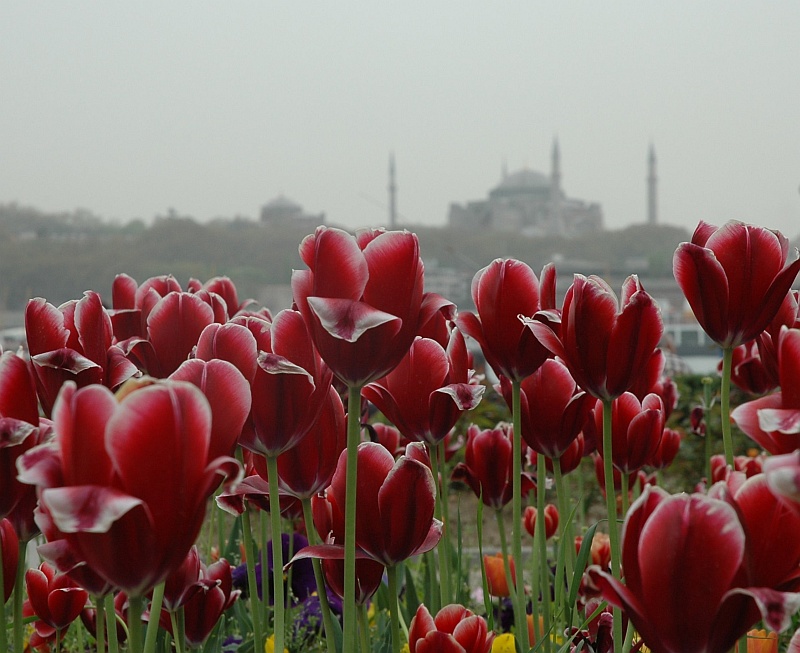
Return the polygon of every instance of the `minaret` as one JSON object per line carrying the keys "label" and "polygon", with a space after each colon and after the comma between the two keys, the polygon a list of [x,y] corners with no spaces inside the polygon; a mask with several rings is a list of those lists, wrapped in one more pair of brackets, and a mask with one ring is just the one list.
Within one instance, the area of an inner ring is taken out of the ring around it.
{"label": "minaret", "polygon": [[551,232],[557,234],[561,234],[565,231],[562,223],[561,204],[562,193],[561,188],[560,151],[557,137],[554,138],[552,150],[550,190],[551,214]]}
{"label": "minaret", "polygon": [[394,154],[391,152],[389,162],[389,183],[388,187],[389,199],[389,229],[394,231],[397,227],[397,216],[396,197],[397,189],[395,177],[395,165]]}
{"label": "minaret", "polygon": [[651,142],[649,151],[648,164],[647,189],[647,224],[657,224],[657,186],[656,157],[654,147]]}

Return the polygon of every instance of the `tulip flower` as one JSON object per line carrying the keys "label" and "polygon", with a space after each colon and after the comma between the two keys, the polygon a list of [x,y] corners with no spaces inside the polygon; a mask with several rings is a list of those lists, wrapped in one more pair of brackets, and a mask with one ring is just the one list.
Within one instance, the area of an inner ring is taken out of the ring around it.
{"label": "tulip flower", "polygon": [[[749,585],[796,592],[800,590],[800,514],[785,502],[777,500],[770,489],[767,477],[762,473],[743,480],[740,475],[732,475],[724,482],[716,483],[709,491],[709,496],[725,501],[734,507],[746,535],[745,566]],[[762,536],[769,532],[781,532],[780,538]]]}
{"label": "tulip flower", "polygon": [[[521,382],[521,411],[522,437],[530,448],[552,459],[560,458],[578,436],[596,401],[594,397],[579,389],[566,366],[558,360],[548,359],[536,371]],[[512,399],[511,382],[503,376],[499,390],[510,407]]]}
{"label": "tulip flower", "polygon": [[[200,562],[196,547],[192,547],[183,564],[166,579],[162,608],[158,623],[175,638],[184,637],[187,644],[194,649],[202,646],[224,612],[234,604],[241,592],[232,588],[231,564],[223,558],[207,567]],[[179,630],[176,612],[182,609],[184,617],[183,630]]]}
{"label": "tulip flower", "polygon": [[25,576],[27,596],[34,614],[40,619],[36,623],[36,631],[40,638],[47,639],[55,633],[57,643],[61,632],[71,624],[80,614],[88,600],[88,592],[79,586],[66,575],[56,573],[54,569],[46,563],[42,563],[37,569],[29,569]]}
{"label": "tulip flower", "polygon": [[[516,572],[516,568],[513,557],[499,552],[493,555],[483,555],[483,563],[489,594],[494,597],[503,598],[511,596],[511,591],[510,587],[514,587],[514,580]],[[506,574],[506,565],[508,568],[508,578]]]}
{"label": "tulip flower", "polygon": [[423,270],[417,237],[409,232],[365,231],[354,237],[338,229],[319,227],[314,234],[305,238],[300,246],[300,255],[308,270],[292,272],[292,288],[295,302],[308,323],[312,337],[323,358],[336,375],[350,386],[362,386],[387,374],[398,364],[410,347],[421,324],[427,320],[428,314],[423,314]]}
{"label": "tulip flower", "polygon": [[[633,474],[648,464],[658,451],[664,428],[664,412],[662,400],[656,394],[649,394],[642,403],[631,393],[625,393],[612,402],[612,460],[615,467],[624,475]],[[602,410],[595,409],[594,414],[596,432],[602,432]]]}
{"label": "tulip flower", "polygon": [[[557,507],[553,504],[547,504],[544,511],[545,517],[545,537],[547,541],[554,536],[558,530],[559,522],[559,512]],[[523,515],[523,521],[526,531],[533,537],[535,532],[535,528],[537,517],[537,510],[532,506],[527,506]]]}
{"label": "tulip flower", "polygon": [[475,381],[473,371],[469,367],[469,355],[462,334],[457,330],[452,330],[446,351],[438,342],[425,338],[418,338],[396,368],[386,376],[364,387],[362,394],[378,408],[399,430],[407,439],[427,442],[430,446],[435,446],[444,439],[464,412],[477,406],[485,389]]}
{"label": "tulip flower", "polygon": [[679,450],[682,439],[681,433],[676,430],[668,428],[664,428],[659,444],[655,452],[648,461],[648,465],[658,470],[664,469],[671,465]]}
{"label": "tulip flower", "polygon": [[770,588],[749,586],[742,569],[746,561],[747,537],[734,508],[726,502],[703,495],[669,495],[659,488],[649,485],[628,513],[623,531],[623,564],[625,571],[625,584],[605,572],[590,571],[590,575],[601,591],[604,598],[614,605],[622,606],[649,648],[667,653],[722,653],[731,649],[735,643],[760,617],[772,630],[781,631],[789,624],[791,615],[800,605],[800,595],[777,591]]}
{"label": "tulip flower", "polygon": [[800,447],[800,329],[783,327],[779,338],[778,353],[779,374],[781,391],[743,404],[732,411],[731,416],[740,429],[771,454],[784,454],[789,453]]}
{"label": "tulip flower", "polygon": [[698,321],[709,336],[724,349],[734,348],[755,338],[766,328],[779,309],[800,269],[800,255],[796,248],[790,259],[788,240],[779,232],[731,220],[720,228],[701,221],[698,225],[690,242],[682,243],[676,250],[673,261],[674,275]]}
{"label": "tulip flower", "polygon": [[421,603],[409,626],[409,653],[490,653],[495,634],[488,631],[487,621],[459,604],[451,604],[444,607],[433,618],[425,605]]}
{"label": "tulip flower", "polygon": [[535,319],[527,318],[525,322],[539,340],[555,355],[562,359],[579,386],[602,401],[609,401],[629,390],[645,371],[663,332],[663,325],[658,307],[644,289],[636,276],[629,276],[623,284],[621,301],[618,301],[612,289],[600,277],[575,275],[573,284],[567,291],[561,312],[560,334],[550,325]]}
{"label": "tulip flower", "polygon": [[[464,462],[457,465],[452,474],[453,480],[460,480],[465,482],[487,507],[499,510],[512,500],[512,455],[511,426],[505,423],[500,423],[493,429],[482,430],[476,425],[470,425],[467,430],[467,442]],[[523,496],[535,488],[535,483],[529,474],[523,473],[521,478]]]}
{"label": "tulip flower", "polygon": [[6,518],[0,521],[0,570],[2,573],[2,605],[9,599],[14,588],[16,575],[19,552],[19,542],[15,531],[11,523]]}
{"label": "tulip flower", "polygon": [[529,266],[520,261],[512,259],[497,259],[488,266],[478,271],[473,279],[471,291],[473,302],[477,310],[477,316],[470,312],[461,312],[457,319],[458,326],[467,335],[475,339],[480,345],[486,360],[498,376],[504,376],[513,381],[520,381],[534,372],[551,355],[519,319],[519,315],[532,316],[541,309],[554,309],[555,283],[555,268],[551,265],[546,266],[541,275],[541,283]]}
{"label": "tulip flower", "polygon": [[90,291],[85,293],[82,299],[68,302],[57,308],[40,298],[30,300],[26,306],[25,317],[26,338],[38,394],[46,417],[50,415],[55,399],[62,384],[67,380],[73,380],[81,387],[95,383],[103,384],[112,389],[119,387],[126,379],[140,375],[136,366],[125,358],[123,351],[113,341],[111,320],[97,293]]}
{"label": "tulip flower", "polygon": [[180,565],[202,526],[207,498],[225,478],[236,479],[242,470],[234,458],[209,456],[212,416],[208,401],[197,387],[182,381],[165,381],[132,391],[119,402],[104,386],[94,385],[79,389],[71,382],[65,383],[54,408],[55,447],[41,446],[29,452],[19,464],[21,481],[39,485],[42,509],[46,510],[70,547],[74,558],[84,562],[113,586],[126,591],[131,597],[140,597]]}

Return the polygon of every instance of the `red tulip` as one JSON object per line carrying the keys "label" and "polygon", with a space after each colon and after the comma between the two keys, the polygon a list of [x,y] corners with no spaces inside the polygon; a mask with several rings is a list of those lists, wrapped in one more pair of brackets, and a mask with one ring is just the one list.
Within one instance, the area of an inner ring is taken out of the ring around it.
{"label": "red tulip", "polygon": [[759,398],[741,405],[732,411],[731,417],[742,430],[768,452],[774,454],[782,454],[789,453],[800,447],[800,329],[789,329],[783,327],[779,340],[779,374],[781,390],[776,393]]}
{"label": "red tulip", "polygon": [[20,480],[40,486],[40,502],[70,547],[73,560],[82,561],[113,586],[134,595],[142,595],[180,565],[203,524],[206,500],[224,478],[237,478],[242,468],[230,457],[210,458],[212,417],[208,401],[199,389],[186,382],[165,381],[129,392],[120,402],[105,387],[96,385],[78,389],[70,382],[66,383],[53,410],[57,447],[37,447],[20,460]]}
{"label": "red tulip", "polygon": [[28,569],[25,576],[27,595],[32,609],[38,618],[36,629],[40,637],[47,638],[55,632],[68,627],[79,615],[88,601],[88,592],[82,588],[78,587],[72,579],[65,575],[56,573],[54,569],[46,563],[42,563],[38,569]]}
{"label": "red tulip", "polygon": [[292,285],[294,301],[306,320],[313,339],[323,358],[340,380],[353,387],[358,387],[386,375],[398,364],[410,347],[419,329],[440,306],[435,303],[423,304],[423,269],[417,237],[407,232],[366,231],[354,237],[338,229],[319,227],[314,234],[305,238],[300,246],[300,256],[309,269],[292,273]]}
{"label": "red tulip", "polygon": [[[5,352],[0,355],[0,519],[11,515],[17,505],[26,495],[35,494],[30,487],[17,481],[17,459],[43,440],[43,430],[40,426],[37,397],[32,377],[24,359],[11,352]],[[31,513],[34,505],[29,505]]]}
{"label": "red tulip", "polygon": [[760,334],[774,318],[800,269],[800,255],[795,248],[793,258],[788,261],[789,247],[787,239],[779,232],[730,220],[721,229],[700,221],[690,242],[680,244],[675,253],[673,263],[674,276],[701,326],[711,338],[723,348],[734,348],[751,340]]}
{"label": "red tulip", "polygon": [[[359,445],[357,458],[358,472],[356,531],[356,545],[362,552],[361,557],[367,557],[386,566],[392,566],[412,556],[426,552],[435,547],[441,536],[442,523],[433,518],[435,498],[435,486],[430,468],[421,459],[427,455],[415,453],[414,448],[424,448],[418,443],[409,444],[406,454],[396,460],[381,444],[365,442]],[[307,547],[297,559],[308,557],[343,559],[345,487],[346,481],[346,451],[341,455],[326,497],[329,506],[316,508],[316,512],[330,510],[330,532],[336,544]],[[325,528],[326,517],[319,526]]]}
{"label": "red tulip", "polygon": [[494,639],[494,633],[489,632],[485,619],[473,613],[468,609],[458,604],[451,604],[444,607],[433,618],[425,605],[421,603],[409,627],[409,653],[489,653]]}
{"label": "red tulip", "polygon": [[[509,503],[512,498],[512,470],[513,466],[512,453],[511,425],[500,422],[495,429],[482,430],[474,424],[467,429],[467,442],[464,462],[457,465],[452,474],[453,480],[462,480],[468,484],[477,497],[481,497],[484,504],[497,510]],[[521,485],[522,496],[526,495],[536,486],[529,474],[523,473]]]}
{"label": "red tulip", "polygon": [[225,276],[216,276],[203,283],[194,278],[190,279],[187,285],[187,291],[194,293],[208,292],[221,297],[225,303],[227,319],[231,319],[237,314],[244,311],[249,305],[254,303],[254,300],[249,299],[242,302],[239,301],[237,290],[232,280]]}
{"label": "red tulip", "polygon": [[[557,507],[552,504],[547,504],[544,509],[545,519],[545,536],[548,541],[551,538],[557,533],[559,524],[559,515]],[[527,506],[524,511],[523,516],[523,521],[525,528],[532,537],[534,537],[537,514],[536,508],[532,506]]]}
{"label": "red tulip", "polygon": [[[765,474],[758,474],[743,481],[730,475],[726,482],[716,483],[709,492],[709,496],[726,501],[735,508],[746,535],[745,567],[750,585],[797,592],[800,587],[800,515],[786,503],[776,499],[769,487]],[[769,537],[765,535],[779,531],[780,537]]]}
{"label": "red tulip", "polygon": [[[631,393],[625,393],[612,402],[612,460],[615,468],[626,474],[633,474],[649,463],[658,450],[664,428],[664,413],[662,400],[655,394],[648,395],[642,403]],[[602,407],[598,406],[594,409],[595,428],[597,433],[602,433]]]}
{"label": "red tulip", "polygon": [[103,384],[112,389],[116,388],[126,380],[138,374],[136,366],[125,358],[122,350],[113,343],[111,320],[97,293],[90,291],[85,293],[82,299],[68,302],[57,308],[40,298],[33,299],[28,302],[25,313],[26,334],[32,369],[44,413],[49,416],[61,385],[67,380],[73,380],[81,387],[95,383]]}
{"label": "red tulip", "polygon": [[656,394],[661,398],[664,405],[665,419],[668,419],[677,404],[679,396],[676,384],[672,379],[664,375],[666,360],[664,353],[661,349],[656,349],[648,361],[644,372],[629,390],[641,401],[649,394]]}
{"label": "red tulip", "polygon": [[648,465],[656,469],[664,469],[671,465],[679,450],[682,438],[681,433],[673,429],[665,428],[663,432],[657,449],[648,462]]}
{"label": "red tulip", "polygon": [[619,396],[631,388],[645,371],[663,332],[663,325],[659,309],[635,276],[628,277],[623,285],[621,303],[610,288],[601,278],[575,275],[574,282],[566,293],[561,314],[560,334],[552,327],[539,320],[529,318],[524,320],[534,334],[552,353],[561,358],[578,384],[593,396],[606,401]]}
{"label": "red tulip", "polygon": [[541,309],[553,309],[555,290],[555,268],[550,264],[543,269],[540,283],[535,274],[525,263],[512,259],[496,259],[488,266],[478,271],[472,281],[472,299],[478,313],[461,312],[456,322],[463,332],[476,340],[480,345],[486,360],[498,376],[504,376],[513,381],[520,381],[535,371],[551,354],[524,325],[519,316],[532,316]]}
{"label": "red tulip", "polygon": [[457,330],[452,330],[447,350],[435,341],[425,338],[416,339],[408,352],[396,368],[385,377],[364,387],[362,394],[380,410],[400,431],[407,439],[427,442],[433,446],[442,441],[465,411],[476,408],[486,387],[477,383],[469,366],[469,355],[462,334]]}
{"label": "red tulip", "polygon": [[[521,382],[521,406],[522,436],[527,444],[535,451],[551,458],[560,458],[565,452],[581,431],[596,401],[594,397],[580,390],[566,367],[559,360],[547,359],[536,371]],[[505,377],[501,377],[500,390],[509,408],[512,403],[512,393],[511,382]]]}
{"label": "red tulip", "polygon": [[224,558],[207,567],[199,561],[196,547],[192,547],[184,563],[166,579],[164,602],[159,621],[160,626],[174,635],[170,613],[183,608],[185,623],[184,631],[186,640],[190,647],[195,648],[201,647],[225,611],[232,606],[242,592],[232,589],[231,564]]}
{"label": "red tulip", "polygon": [[605,598],[612,604],[623,608],[649,648],[667,653],[722,653],[731,649],[738,638],[761,618],[772,629],[781,630],[789,624],[791,615],[800,605],[800,596],[762,587],[747,586],[744,571],[747,541],[744,530],[733,507],[727,503],[704,495],[670,495],[655,486],[647,486],[628,514],[623,531],[622,564],[625,571],[625,585],[606,572],[589,572]]}
{"label": "red tulip", "polygon": [[277,315],[259,345],[258,364],[251,382],[252,400],[251,416],[239,440],[243,447],[266,456],[277,456],[296,445],[311,429],[328,399],[332,378],[330,370],[322,361],[310,338],[302,315],[298,311],[284,310]]}
{"label": "red tulip", "polygon": [[2,563],[3,579],[2,596],[2,606],[9,598],[14,588],[16,575],[19,552],[19,542],[15,531],[11,523],[6,518],[0,521],[0,562]]}

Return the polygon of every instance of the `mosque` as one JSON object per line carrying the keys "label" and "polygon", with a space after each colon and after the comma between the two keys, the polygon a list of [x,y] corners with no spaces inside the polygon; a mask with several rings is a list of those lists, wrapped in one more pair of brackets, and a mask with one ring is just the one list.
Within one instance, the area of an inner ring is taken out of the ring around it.
{"label": "mosque", "polygon": [[502,177],[498,185],[490,190],[487,199],[470,201],[465,204],[451,203],[449,210],[448,221],[450,227],[488,229],[518,233],[530,236],[572,236],[603,230],[603,214],[600,204],[569,197],[562,189],[559,145],[556,139],[552,148],[551,171],[549,176],[527,168],[509,173],[504,167]]}

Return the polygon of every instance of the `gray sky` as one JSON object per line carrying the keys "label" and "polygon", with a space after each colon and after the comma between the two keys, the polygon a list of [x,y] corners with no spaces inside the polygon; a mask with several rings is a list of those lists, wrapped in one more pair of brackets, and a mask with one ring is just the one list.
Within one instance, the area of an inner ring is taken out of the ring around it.
{"label": "gray sky", "polygon": [[83,207],[109,219],[151,218],[171,207],[202,220],[217,216],[257,216],[260,206],[281,193],[351,229],[386,221],[388,155],[396,153],[399,213],[410,223],[445,224],[449,202],[480,199],[498,182],[504,160],[511,171],[526,166],[549,174],[552,138],[560,141],[563,187],[570,196],[601,203],[609,228],[644,221],[647,149],[652,140],[658,156],[660,221],[692,227],[702,218],[717,225],[732,217],[797,234],[800,230],[800,2],[713,1],[517,2],[194,2],[163,1],[46,3],[11,0],[0,3],[0,202],[14,201],[52,212]]}

